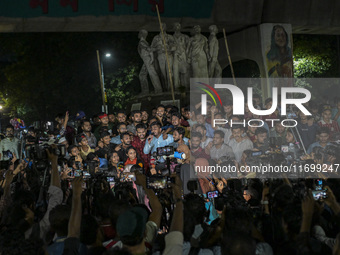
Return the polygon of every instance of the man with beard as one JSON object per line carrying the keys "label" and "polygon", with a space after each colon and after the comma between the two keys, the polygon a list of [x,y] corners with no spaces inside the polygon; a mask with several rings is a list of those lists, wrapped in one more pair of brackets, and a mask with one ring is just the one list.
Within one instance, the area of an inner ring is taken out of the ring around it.
{"label": "man with beard", "polygon": [[242,155],[243,151],[249,149],[253,149],[253,144],[247,136],[244,137],[243,135],[244,131],[243,127],[239,126],[234,126],[231,128],[232,132],[233,138],[230,140],[228,145],[231,147],[234,153],[236,161],[239,162],[240,162]]}
{"label": "man with beard", "polygon": [[0,154],[1,160],[6,161],[11,159],[7,153],[3,153],[9,151],[13,154],[15,154],[16,158],[19,158],[20,153],[19,152],[19,139],[15,137],[14,136],[14,128],[12,125],[8,125],[6,128],[6,138],[1,141],[0,144]]}
{"label": "man with beard", "polygon": [[270,131],[269,137],[271,138],[275,138],[276,144],[282,145],[283,144],[287,144],[286,135],[287,132],[286,129],[281,123],[282,120],[275,122],[274,127]]}
{"label": "man with beard", "polygon": [[184,128],[185,132],[185,135],[184,136],[188,138],[190,137],[190,132],[186,127],[182,127],[181,124],[181,114],[178,112],[173,112],[171,116],[171,121],[174,129],[178,127],[180,127]]}
{"label": "man with beard", "polygon": [[146,125],[148,124],[149,116],[148,112],[144,109],[145,110],[141,110],[142,118],[142,123]]}
{"label": "man with beard", "polygon": [[254,148],[264,152],[268,150],[269,150],[269,145],[267,137],[268,135],[267,130],[263,127],[258,127],[255,132],[255,137]]}
{"label": "man with beard", "polygon": [[118,123],[122,123],[120,122],[126,123],[126,118],[127,118],[126,114],[124,110],[119,110],[117,113],[117,117]]}
{"label": "man with beard", "polygon": [[116,144],[116,145],[121,144],[121,134],[125,133],[126,131],[127,133],[127,127],[125,123],[123,122],[119,122],[117,126],[117,130],[119,135],[116,136],[111,139],[111,143]]}
{"label": "man with beard", "polygon": [[118,154],[121,162],[126,162],[127,158],[126,149],[131,146],[131,142],[130,135],[128,132],[124,132],[126,133],[121,134],[121,144],[120,144],[115,147],[115,150]]}
{"label": "man with beard", "polygon": [[226,156],[231,159],[234,159],[235,157],[234,153],[231,147],[228,145],[224,143],[224,136],[225,136],[224,132],[220,130],[216,130],[214,133],[213,141],[209,143],[207,147],[206,146],[206,151],[209,152],[211,158],[215,160],[217,160],[221,158],[222,157]]}
{"label": "man with beard", "polygon": [[92,127],[90,121],[88,120],[83,120],[81,124],[81,128],[83,132],[79,135],[81,135],[85,136],[88,142],[88,144],[93,150],[97,145],[97,140],[93,133],[91,131]]}
{"label": "man with beard", "polygon": [[131,141],[131,145],[135,148],[136,148],[138,154],[143,162],[143,163],[145,170],[148,170],[149,169],[150,159],[150,155],[148,154],[144,154],[143,151],[145,145],[146,139],[147,128],[146,127],[144,124],[139,124],[137,125],[136,126],[136,131],[137,135],[135,136],[134,137],[132,143]]}
{"label": "man with beard", "polygon": [[209,143],[213,141],[213,139],[209,137],[206,136],[207,130],[206,132],[206,127],[203,125],[197,125],[196,130],[197,133],[198,131],[201,135],[201,144],[200,146],[204,149],[206,148]]}
{"label": "man with beard", "polygon": [[136,134],[136,126],[141,123],[142,119],[142,116],[141,111],[137,110],[136,110],[131,113],[133,123],[131,123],[131,124],[127,126],[127,131],[133,133],[135,136]]}
{"label": "man with beard", "polygon": [[147,141],[145,144],[143,151],[145,154],[149,154],[157,151],[157,148],[166,146],[173,142],[173,136],[168,134],[166,138],[163,137],[161,126],[162,128],[161,123],[157,122],[153,122],[150,126],[151,130],[151,135],[148,136]]}
{"label": "man with beard", "polygon": [[201,133],[197,132],[192,132],[191,134],[190,145],[192,156],[196,159],[200,158],[204,158],[208,160],[210,159],[210,155],[206,154],[204,149],[200,146],[202,141],[202,137]]}
{"label": "man with beard", "polygon": [[301,110],[299,113],[299,120],[297,126],[297,128],[301,136],[301,138],[304,144],[305,148],[308,148],[311,144],[315,142],[316,135],[319,128],[319,127],[315,122],[314,124],[314,120],[313,116],[309,116],[305,115]]}
{"label": "man with beard", "polygon": [[161,127],[164,127],[169,125],[169,123],[167,121],[165,107],[164,105],[158,105],[157,108],[156,116],[159,122],[160,124],[161,122]]}
{"label": "man with beard", "polygon": [[184,137],[185,133],[185,131],[183,127],[176,127],[173,132],[173,136],[174,142],[169,145],[172,146],[175,148],[176,148],[180,145],[184,144],[189,146],[188,139]]}

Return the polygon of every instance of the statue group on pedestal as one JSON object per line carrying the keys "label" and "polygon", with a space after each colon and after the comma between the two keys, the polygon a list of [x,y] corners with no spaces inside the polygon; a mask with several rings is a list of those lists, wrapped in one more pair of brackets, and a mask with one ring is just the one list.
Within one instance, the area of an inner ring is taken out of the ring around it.
{"label": "statue group on pedestal", "polygon": [[188,88],[190,84],[190,77],[197,78],[216,78],[221,79],[222,75],[222,71],[218,61],[218,54],[219,48],[218,41],[216,37],[218,30],[214,24],[209,27],[210,35],[209,40],[202,34],[200,26],[194,26],[191,37],[182,33],[180,23],[174,23],[174,35],[166,34],[166,24],[162,23],[162,27],[167,53],[166,53],[163,40],[162,31],[153,38],[151,45],[146,41],[148,33],[146,30],[140,30],[139,36],[138,52],[144,63],[141,69],[139,76],[143,95],[149,93],[148,76],[149,75],[156,94],[161,92],[170,91],[170,75],[172,75],[172,79],[175,89],[182,87]]}

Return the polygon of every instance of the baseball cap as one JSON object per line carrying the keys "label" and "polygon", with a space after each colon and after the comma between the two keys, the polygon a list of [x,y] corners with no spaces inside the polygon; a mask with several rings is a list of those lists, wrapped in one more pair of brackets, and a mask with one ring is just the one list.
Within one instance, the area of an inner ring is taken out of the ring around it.
{"label": "baseball cap", "polygon": [[84,112],[82,111],[78,111],[76,115],[76,116],[75,120],[79,120],[85,117],[86,116]]}
{"label": "baseball cap", "polygon": [[136,206],[126,211],[119,216],[117,222],[116,226],[116,230],[122,241],[124,244],[124,239],[128,239],[129,240],[133,239],[137,240],[143,238],[146,226],[146,223],[148,219],[148,213],[145,208]]}
{"label": "baseball cap", "polygon": [[106,113],[102,113],[97,116],[101,119],[108,116],[107,115]]}
{"label": "baseball cap", "polygon": [[83,135],[80,135],[76,137],[77,144],[78,143],[79,143],[85,138],[87,138]]}

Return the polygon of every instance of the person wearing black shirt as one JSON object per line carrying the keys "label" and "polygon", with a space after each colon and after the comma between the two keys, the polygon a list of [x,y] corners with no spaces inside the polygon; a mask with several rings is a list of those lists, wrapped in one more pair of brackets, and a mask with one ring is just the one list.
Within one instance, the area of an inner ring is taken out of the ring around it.
{"label": "person wearing black shirt", "polygon": [[110,143],[111,138],[110,137],[110,133],[106,132],[102,132],[101,135],[100,141],[98,143],[98,147],[96,148],[97,152],[97,155],[101,158],[108,158],[108,154],[109,156],[115,149],[115,144]]}
{"label": "person wearing black shirt", "polygon": [[120,159],[120,161],[125,162],[127,159],[126,149],[131,146],[131,141],[130,134],[128,132],[124,132],[126,133],[121,134],[121,141],[122,143],[118,145],[116,145],[115,150],[118,154]]}

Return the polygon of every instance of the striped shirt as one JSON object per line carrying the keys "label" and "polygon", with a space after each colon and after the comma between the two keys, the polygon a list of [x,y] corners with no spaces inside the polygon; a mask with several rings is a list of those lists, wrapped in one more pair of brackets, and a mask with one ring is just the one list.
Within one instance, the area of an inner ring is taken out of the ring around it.
{"label": "striped shirt", "polygon": [[329,129],[330,133],[330,135],[334,134],[335,133],[340,132],[340,129],[338,124],[337,121],[330,120],[329,124],[328,122],[327,124],[323,119],[317,123],[321,127],[327,127]]}

